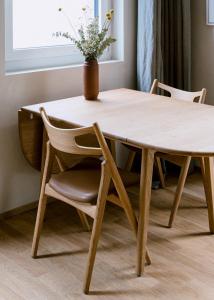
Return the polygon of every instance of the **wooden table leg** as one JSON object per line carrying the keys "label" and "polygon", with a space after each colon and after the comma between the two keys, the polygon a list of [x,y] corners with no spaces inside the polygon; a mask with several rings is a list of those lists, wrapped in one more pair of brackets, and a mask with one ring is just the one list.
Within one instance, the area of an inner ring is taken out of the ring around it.
{"label": "wooden table leg", "polygon": [[137,275],[140,276],[144,271],[146,254],[147,234],[149,218],[149,212],[151,195],[152,177],[153,170],[154,154],[154,150],[144,149],[142,151],[141,174],[140,186],[139,205],[139,221],[138,226],[137,249]]}
{"label": "wooden table leg", "polygon": [[213,157],[205,157],[204,160],[205,173],[204,175],[206,182],[205,186],[206,192],[206,197],[208,209],[208,213],[210,232],[213,233],[214,233],[214,170]]}

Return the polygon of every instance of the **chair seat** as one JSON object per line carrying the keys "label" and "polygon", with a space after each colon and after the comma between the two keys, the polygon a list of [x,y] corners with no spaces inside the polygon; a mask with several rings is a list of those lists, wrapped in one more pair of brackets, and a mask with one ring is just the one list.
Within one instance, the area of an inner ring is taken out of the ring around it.
{"label": "chair seat", "polygon": [[[102,161],[98,159],[87,159],[68,171],[62,172],[58,174],[52,175],[48,185],[57,192],[69,199],[80,202],[86,203],[94,201],[97,198],[99,189],[101,174],[101,165]],[[135,184],[139,182],[139,175],[135,173],[132,173],[119,169],[119,172],[125,186],[127,187]],[[109,191],[111,193],[114,189],[114,185],[111,183]]]}

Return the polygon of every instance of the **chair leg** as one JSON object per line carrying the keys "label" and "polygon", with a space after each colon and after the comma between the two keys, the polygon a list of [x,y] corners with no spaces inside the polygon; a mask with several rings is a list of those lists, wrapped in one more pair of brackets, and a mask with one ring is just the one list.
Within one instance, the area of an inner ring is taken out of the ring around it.
{"label": "chair leg", "polygon": [[[132,227],[133,230],[136,237],[137,237],[137,230],[138,226],[137,219],[135,215],[128,197],[125,190],[124,193],[121,189],[121,194],[120,201],[127,217],[131,227]],[[146,250],[146,260],[148,265],[151,265],[151,259],[148,250]]]}
{"label": "chair leg", "polygon": [[155,157],[155,162],[157,166],[160,180],[161,186],[163,188],[165,188],[166,187],[164,175],[163,171],[160,157]]}
{"label": "chair leg", "polygon": [[130,171],[131,171],[135,157],[136,156],[136,152],[130,150],[127,161],[125,166],[125,170]]}
{"label": "chair leg", "polygon": [[84,293],[87,294],[89,293],[89,289],[93,270],[98,242],[100,236],[105,207],[111,178],[108,170],[105,165],[102,167],[107,169],[105,173],[104,170],[101,178],[100,189],[97,202],[96,217],[95,215],[92,231],[90,242],[89,252],[88,259],[86,274],[84,285]]}
{"label": "chair leg", "polygon": [[168,227],[171,228],[173,223],[179,206],[185,183],[189,167],[191,161],[191,157],[189,155],[184,162],[182,167],[181,170],[179,178],[178,183],[175,194],[173,205],[171,212],[170,218],[169,220]]}
{"label": "chair leg", "polygon": [[204,181],[205,181],[205,166],[204,157],[200,157],[199,159],[201,171],[202,176]]}
{"label": "chair leg", "polygon": [[148,250],[146,247],[146,258],[145,256],[147,264],[147,265],[151,265],[152,261]]}
{"label": "chair leg", "polygon": [[47,197],[43,192],[40,197],[38,209],[36,221],[34,232],[34,234],[32,246],[32,257],[35,258],[36,258],[37,254],[38,246],[41,233],[44,217],[45,212],[47,203]]}
{"label": "chair leg", "polygon": [[80,219],[83,227],[85,229],[83,230],[89,231],[91,230],[86,214],[81,211],[77,209],[76,209]]}

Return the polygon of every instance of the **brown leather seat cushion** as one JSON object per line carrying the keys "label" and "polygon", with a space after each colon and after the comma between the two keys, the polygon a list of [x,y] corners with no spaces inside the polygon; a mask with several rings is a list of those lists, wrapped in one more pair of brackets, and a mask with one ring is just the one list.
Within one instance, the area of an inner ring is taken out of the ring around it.
{"label": "brown leather seat cushion", "polygon": [[[83,202],[91,202],[97,198],[100,183],[101,173],[101,160],[97,159],[87,159],[82,162],[70,170],[58,174],[52,175],[52,176],[49,182],[49,186],[62,195],[72,200]],[[139,182],[139,175],[135,173],[132,173],[121,170],[119,170],[120,174],[125,186],[130,186],[135,184]],[[114,186],[115,185],[111,184],[110,191],[114,191]]]}

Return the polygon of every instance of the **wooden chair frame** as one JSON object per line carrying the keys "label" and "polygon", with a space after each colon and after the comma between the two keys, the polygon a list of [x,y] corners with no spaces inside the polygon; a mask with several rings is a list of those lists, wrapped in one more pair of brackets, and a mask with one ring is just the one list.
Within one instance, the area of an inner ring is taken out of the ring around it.
{"label": "wooden chair frame", "polygon": [[206,94],[207,92],[205,88],[204,87],[201,91],[195,92],[190,92],[181,90],[164,84],[155,79],[153,82],[150,92],[152,94],[156,94],[158,88],[162,90],[164,90],[170,93],[171,98],[180,100],[193,102],[196,98],[199,98],[198,103],[204,103],[206,98]]}
{"label": "wooden chair frame", "polygon": [[[89,290],[96,253],[99,238],[105,209],[106,201],[108,197],[115,200],[115,196],[109,195],[109,186],[112,179],[118,195],[117,204],[124,208],[124,209],[136,237],[137,233],[137,221],[134,213],[127,193],[117,168],[105,139],[99,128],[98,124],[95,123],[94,126],[75,129],[61,129],[53,126],[50,122],[45,111],[42,107],[40,111],[49,140],[47,143],[45,163],[44,168],[40,194],[39,203],[35,227],[32,248],[32,257],[36,258],[47,202],[47,196],[53,197],[75,207],[80,213],[82,218],[85,218],[85,214],[93,218],[94,219],[90,243],[87,267],[84,285],[84,292],[89,294]],[[67,198],[54,190],[48,183],[51,177],[53,162],[55,158],[59,161],[60,170],[64,172],[64,167],[61,163],[59,157],[56,156],[56,150],[68,153],[89,156],[103,156],[104,159],[101,166],[101,177],[98,196],[96,205],[88,203],[80,203]],[[100,148],[88,147],[84,147],[77,144],[75,138],[86,134],[95,134],[97,138]],[[147,252],[147,262],[151,263],[150,259]]]}
{"label": "wooden chair frame", "polygon": [[[157,152],[155,155],[155,163],[157,167],[159,175],[162,188],[166,187],[165,181],[165,177],[163,172],[161,160],[166,160],[179,166],[181,169],[175,194],[172,208],[168,224],[168,227],[172,227],[181,199],[191,160],[191,156],[179,156],[173,155]],[[172,99],[176,99],[185,101],[189,101],[193,102],[197,98],[199,98],[198,103],[204,103],[206,96],[206,90],[204,87],[201,91],[195,92],[189,92],[177,89],[164,84],[155,79],[152,85],[150,92],[152,94],[156,94],[158,88],[165,91],[169,92]],[[126,170],[131,170],[136,153],[135,151],[130,151],[126,166]],[[203,158],[198,158],[200,162],[204,182],[205,184],[204,173],[204,162]]]}

